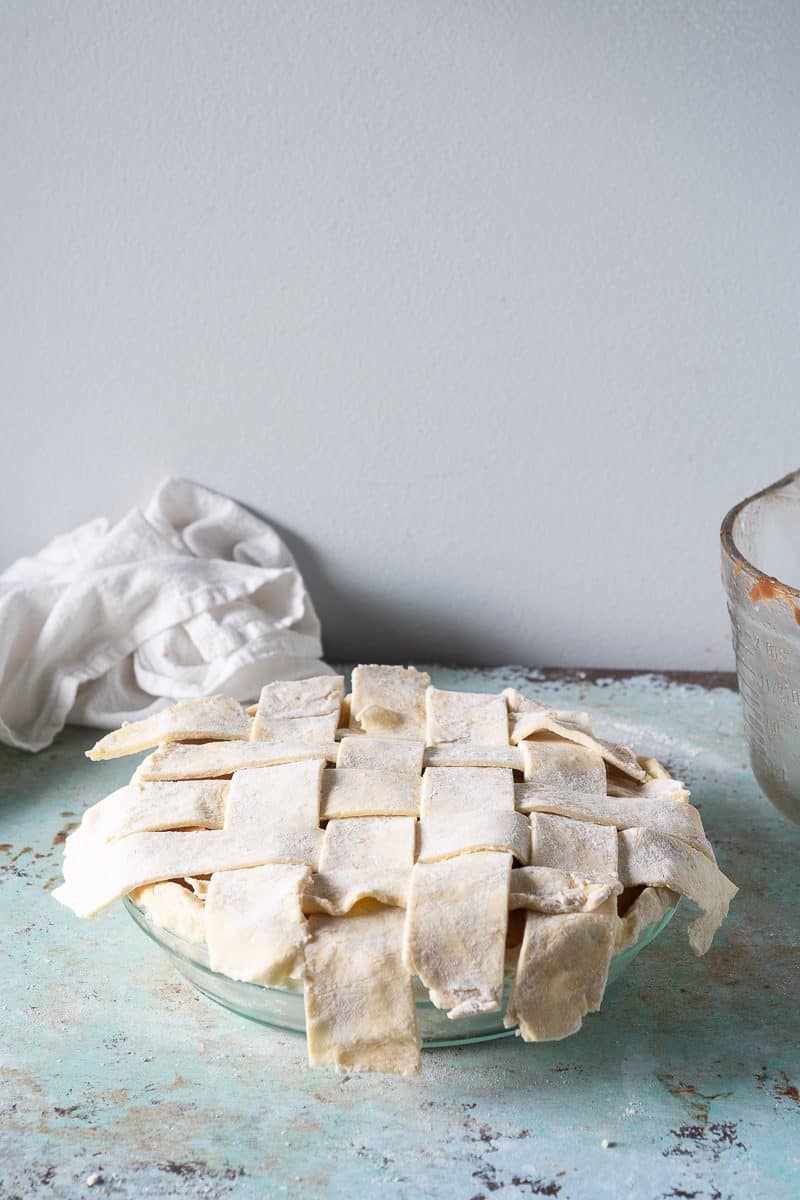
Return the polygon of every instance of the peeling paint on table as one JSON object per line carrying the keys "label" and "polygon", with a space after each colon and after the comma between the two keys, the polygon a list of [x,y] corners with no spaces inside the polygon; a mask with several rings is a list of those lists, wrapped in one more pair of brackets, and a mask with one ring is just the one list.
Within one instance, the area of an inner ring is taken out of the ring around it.
{"label": "peeling paint on table", "polygon": [[70,729],[37,757],[0,748],[0,1197],[179,1197],[380,1196],[392,1200],[547,1196],[570,1200],[618,1197],[787,1200],[800,1194],[800,1059],[798,1051],[798,884],[800,834],[760,794],[747,765],[737,694],[731,689],[652,676],[432,668],[437,685],[488,691],[511,685],[559,705],[589,708],[599,732],[626,740],[666,762],[691,787],[723,869],[742,888],[708,957],[696,960],[686,944],[686,904],[662,935],[608,991],[602,1012],[587,1018],[580,1034],[563,1042],[526,1046],[517,1039],[425,1053],[419,1079],[331,1074],[307,1068],[304,1039],[243,1021],[192,992],[119,906],[93,922],[80,922],[47,895],[58,879],[62,842],[87,806],[128,779],[130,760],[90,765],[81,752],[93,739],[86,729]]}

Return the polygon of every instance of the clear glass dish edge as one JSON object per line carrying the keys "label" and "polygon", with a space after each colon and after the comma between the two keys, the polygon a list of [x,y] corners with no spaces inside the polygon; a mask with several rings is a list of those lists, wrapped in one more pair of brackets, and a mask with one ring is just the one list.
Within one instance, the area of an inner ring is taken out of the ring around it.
{"label": "clear glass dish edge", "polygon": [[[268,1027],[296,1033],[305,1033],[305,1019],[302,981],[298,980],[296,988],[280,988],[249,982],[237,981],[211,969],[208,964],[205,944],[193,942],[156,924],[130,896],[124,896],[123,904],[133,921],[172,961],[173,967],[203,995],[238,1015]],[[419,981],[415,980],[417,1019],[424,1048],[444,1048],[516,1035],[516,1029],[506,1029],[502,1023],[513,975],[511,971],[506,973],[501,1008],[497,1011],[452,1021],[432,1004]],[[670,906],[659,920],[645,927],[634,944],[612,957],[608,979],[610,985],[620,977],[638,954],[660,935],[675,914],[679,900]]]}

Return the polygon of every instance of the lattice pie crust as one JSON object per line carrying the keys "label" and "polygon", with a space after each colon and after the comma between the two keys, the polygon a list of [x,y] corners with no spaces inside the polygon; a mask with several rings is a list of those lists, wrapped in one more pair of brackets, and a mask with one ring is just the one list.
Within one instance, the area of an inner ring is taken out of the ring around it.
{"label": "lattice pie crust", "polygon": [[555,711],[510,689],[496,695],[442,691],[412,667],[358,666],[347,697],[342,676],[268,684],[251,710],[224,696],[187,702],[106,735],[87,755],[94,761],[154,748],[127,785],[90,808],[64,848],[64,884],[53,894],[80,916],[89,917],[130,892],[156,922],[194,941],[206,940],[212,968],[237,979],[275,986],[303,978],[310,1063],[346,1069],[416,1073],[420,1059],[411,976],[418,976],[436,1006],[453,1019],[500,1009],[505,972],[515,972],[504,1022],[528,1041],[565,1038],[579,1029],[585,1015],[600,1008],[611,956],[635,942],[643,928],[659,918],[679,893],[702,909],[688,930],[694,952],[705,953],[737,889],[720,871],[688,792],[656,762],[593,736],[585,713]]}

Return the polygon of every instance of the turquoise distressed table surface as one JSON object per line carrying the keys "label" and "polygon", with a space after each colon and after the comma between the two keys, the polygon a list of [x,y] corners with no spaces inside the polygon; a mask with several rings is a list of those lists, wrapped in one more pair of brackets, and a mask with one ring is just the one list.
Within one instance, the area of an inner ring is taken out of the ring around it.
{"label": "turquoise distressed table surface", "polygon": [[[340,1076],[307,1068],[304,1039],[247,1023],[193,993],[118,906],[93,922],[81,922],[48,896],[60,875],[61,844],[85,807],[128,779],[130,761],[90,765],[81,752],[92,739],[88,730],[70,729],[38,757],[0,748],[0,1197],[15,1197],[384,1197],[388,1200],[549,1196],[564,1200],[602,1200],[613,1197],[794,1198],[800,1195],[800,1086],[798,957],[800,830],[786,823],[760,795],[747,766],[737,694],[727,688],[689,685],[655,676],[588,678],[502,668],[479,671],[432,669],[438,685],[488,691],[510,684],[559,705],[590,708],[597,728],[660,758],[690,785],[721,863],[741,889],[708,957],[696,960],[685,941],[686,904],[660,939],[607,992],[602,1012],[587,1018],[580,1034],[562,1042],[526,1046],[517,1039],[424,1053],[421,1077]],[[86,1189],[92,1173],[103,1180]]]}

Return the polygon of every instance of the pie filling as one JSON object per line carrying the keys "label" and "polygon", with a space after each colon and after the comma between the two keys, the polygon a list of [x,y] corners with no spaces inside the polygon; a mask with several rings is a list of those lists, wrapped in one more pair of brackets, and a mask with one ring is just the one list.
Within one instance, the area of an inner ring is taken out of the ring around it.
{"label": "pie filling", "polygon": [[500,1010],[505,972],[515,970],[504,1023],[528,1042],[568,1037],[601,1005],[612,955],[628,948],[682,894],[701,910],[688,929],[693,951],[706,953],[737,889],[720,871],[688,791],[656,761],[594,736],[586,713],[555,711],[509,688],[497,695],[441,691],[415,668],[363,665],[354,669],[349,696],[340,675],[268,684],[250,710],[225,696],[189,701],[104,736],[87,754],[94,760],[151,750],[128,784],[90,808],[64,846],[63,883],[53,894],[79,916],[89,917],[130,893],[156,923],[196,942],[206,940],[211,968],[237,979],[276,987],[303,980],[310,1064],[412,1075],[419,1070],[420,1048],[412,980],[416,976],[434,1004],[453,1019]]}

